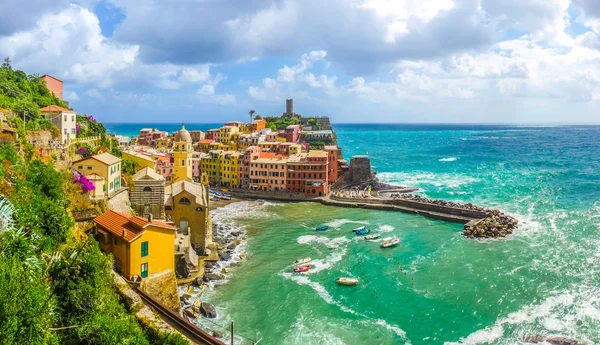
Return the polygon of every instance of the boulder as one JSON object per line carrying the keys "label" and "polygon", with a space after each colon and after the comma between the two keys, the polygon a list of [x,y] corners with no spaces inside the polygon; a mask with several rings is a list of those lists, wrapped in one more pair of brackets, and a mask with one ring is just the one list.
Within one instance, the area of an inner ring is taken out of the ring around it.
{"label": "boulder", "polygon": [[208,303],[204,302],[202,302],[200,308],[200,313],[204,316],[208,318],[215,318],[217,317],[217,313],[215,307],[212,305]]}
{"label": "boulder", "polygon": [[201,304],[202,303],[198,300],[196,300],[192,305],[192,307],[191,307],[193,311],[198,312],[199,312]]}
{"label": "boulder", "polygon": [[190,273],[186,260],[182,257],[184,256],[177,256],[176,269],[176,275],[177,279],[181,279],[188,278],[190,274]]}
{"label": "boulder", "polygon": [[230,253],[226,253],[222,255],[220,259],[220,260],[225,261],[229,261],[231,259],[231,255]]}
{"label": "boulder", "polygon": [[195,319],[199,317],[199,314],[196,312],[191,308],[188,308],[184,310],[184,314],[189,317]]}
{"label": "boulder", "polygon": [[228,273],[228,272],[227,268],[222,268],[221,271],[221,273]]}
{"label": "boulder", "polygon": [[208,273],[204,275],[204,279],[202,279],[206,282],[214,280],[219,280],[224,278],[225,277],[221,274],[212,273]]}
{"label": "boulder", "polygon": [[203,281],[201,277],[197,277],[197,279],[196,277],[192,283],[194,285],[199,287],[203,285]]}
{"label": "boulder", "polygon": [[221,332],[217,330],[212,330],[212,335],[217,338],[221,338],[221,340],[224,336],[225,335]]}

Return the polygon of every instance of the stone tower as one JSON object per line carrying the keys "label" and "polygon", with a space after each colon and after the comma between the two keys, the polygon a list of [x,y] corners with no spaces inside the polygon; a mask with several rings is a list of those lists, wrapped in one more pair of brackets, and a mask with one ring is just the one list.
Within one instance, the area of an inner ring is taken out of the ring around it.
{"label": "stone tower", "polygon": [[286,115],[292,115],[294,113],[293,104],[293,99],[286,99]]}
{"label": "stone tower", "polygon": [[192,181],[192,152],[193,154],[192,139],[190,133],[185,128],[182,123],[182,128],[175,134],[173,148],[174,161],[172,181],[174,182],[187,180],[188,181]]}

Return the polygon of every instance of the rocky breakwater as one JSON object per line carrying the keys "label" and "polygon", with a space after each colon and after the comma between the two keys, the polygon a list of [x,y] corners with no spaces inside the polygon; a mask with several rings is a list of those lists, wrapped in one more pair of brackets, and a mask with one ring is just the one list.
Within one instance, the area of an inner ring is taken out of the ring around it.
{"label": "rocky breakwater", "polygon": [[471,203],[464,204],[442,200],[428,198],[411,194],[393,194],[391,199],[398,199],[407,200],[430,204],[438,206],[482,212],[486,214],[486,217],[467,223],[464,228],[463,235],[467,237],[478,238],[494,238],[505,237],[510,234],[518,227],[518,220],[496,209],[487,209]]}
{"label": "rocky breakwater", "polygon": [[463,232],[463,235],[468,237],[485,238],[492,238],[505,237],[513,232],[518,226],[518,220],[497,210],[491,210],[488,217],[480,220],[471,225],[467,224]]}

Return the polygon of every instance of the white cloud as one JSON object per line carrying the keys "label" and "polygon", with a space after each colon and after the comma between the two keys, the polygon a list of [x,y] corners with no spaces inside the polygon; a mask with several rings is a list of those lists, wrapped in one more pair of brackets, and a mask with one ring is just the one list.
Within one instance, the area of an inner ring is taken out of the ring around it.
{"label": "white cloud", "polygon": [[197,89],[197,94],[202,102],[207,103],[221,105],[227,105],[232,104],[236,102],[235,96],[228,94],[217,94],[215,89],[218,84],[226,78],[219,72],[213,79],[207,80],[207,83],[202,86],[198,91]]}
{"label": "white cloud", "polygon": [[68,101],[78,101],[79,99],[79,97],[77,93],[73,91],[69,91],[64,93],[63,98]]}
{"label": "white cloud", "polygon": [[84,92],[84,96],[85,95],[89,97],[101,100],[104,100],[105,98],[105,97],[99,90],[95,89],[89,89]]}

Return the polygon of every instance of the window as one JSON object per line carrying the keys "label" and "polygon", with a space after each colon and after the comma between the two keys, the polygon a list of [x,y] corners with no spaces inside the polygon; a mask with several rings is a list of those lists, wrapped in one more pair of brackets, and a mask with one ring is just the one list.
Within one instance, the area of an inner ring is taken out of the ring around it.
{"label": "window", "polygon": [[83,166],[78,166],[78,169],[81,170],[83,169]]}
{"label": "window", "polygon": [[184,197],[179,200],[179,204],[184,204],[188,205],[190,204],[190,200]]}
{"label": "window", "polygon": [[114,245],[117,245],[117,236],[113,235],[113,241]]}
{"label": "window", "polygon": [[64,122],[67,122],[67,115],[64,115]]}
{"label": "window", "polygon": [[152,191],[151,187],[147,186],[143,188],[143,191],[146,192],[152,192]]}
{"label": "window", "polygon": [[146,241],[141,243],[141,257],[147,257],[148,255],[148,241]]}
{"label": "window", "polygon": [[147,278],[148,276],[148,263],[145,263],[141,265],[141,277],[143,278]]}
{"label": "window", "polygon": [[75,117],[76,116],[72,115],[72,122],[75,122]]}
{"label": "window", "polygon": [[76,133],[76,129],[74,128],[73,127],[72,132],[71,134],[75,135]]}

